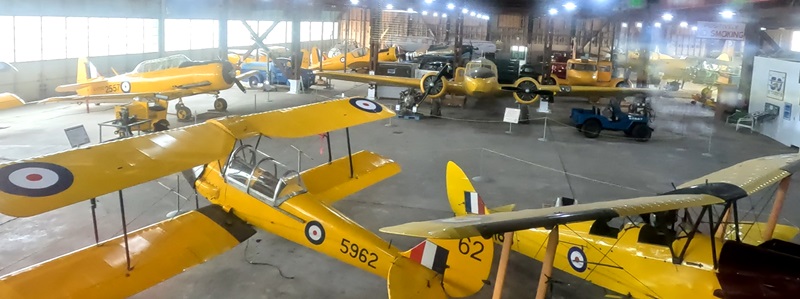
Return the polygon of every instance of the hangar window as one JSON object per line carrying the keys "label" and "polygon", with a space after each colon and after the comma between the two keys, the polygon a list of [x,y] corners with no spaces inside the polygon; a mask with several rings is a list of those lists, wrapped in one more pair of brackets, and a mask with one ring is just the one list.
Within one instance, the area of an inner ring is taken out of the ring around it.
{"label": "hangar window", "polygon": [[0,61],[11,62],[15,61],[14,56],[14,22],[13,17],[9,16],[0,16],[0,41],[3,41],[3,45],[0,49]]}
{"label": "hangar window", "polygon": [[312,36],[311,31],[311,26],[310,22],[301,22],[300,27],[300,40],[301,42],[305,42],[310,41]]}
{"label": "hangar window", "polygon": [[89,40],[89,51],[88,49],[89,56],[108,56],[108,27],[106,27],[107,18],[89,18],[89,30],[88,30],[90,39]]}
{"label": "hangar window", "polygon": [[41,60],[42,49],[41,26],[41,17],[23,16],[14,17],[15,59],[17,62]]}
{"label": "hangar window", "polygon": [[66,58],[66,21],[64,17],[42,17],[41,21],[42,31],[42,39],[46,42],[46,46],[42,48],[42,60],[61,59]]}
{"label": "hangar window", "polygon": [[131,54],[136,54],[144,52],[144,19],[126,19],[126,53]]}
{"label": "hangar window", "polygon": [[68,58],[75,58],[88,56],[88,46],[89,42],[88,29],[88,18],[82,17],[68,17],[66,20],[66,38],[67,42],[66,47],[66,53]]}
{"label": "hangar window", "polygon": [[791,51],[800,52],[800,31],[794,31],[792,34],[791,43],[791,48],[790,46]]}
{"label": "hangar window", "polygon": [[107,37],[107,41],[108,55],[122,55],[127,53],[127,45],[129,41],[127,39],[127,23],[125,18],[108,18],[104,24],[106,29]]}
{"label": "hangar window", "polygon": [[143,53],[149,53],[158,52],[158,20],[154,19],[145,19],[143,22]]}

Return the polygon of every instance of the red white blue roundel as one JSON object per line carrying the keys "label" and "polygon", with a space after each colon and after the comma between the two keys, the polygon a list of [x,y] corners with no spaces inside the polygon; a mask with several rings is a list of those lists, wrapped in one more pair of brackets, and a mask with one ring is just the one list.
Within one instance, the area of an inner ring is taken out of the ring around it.
{"label": "red white blue roundel", "polygon": [[363,98],[353,98],[349,100],[350,104],[359,109],[366,112],[373,113],[378,113],[382,111],[382,106],[381,106],[374,102],[370,100]]}
{"label": "red white blue roundel", "polygon": [[131,85],[129,81],[124,81],[120,83],[120,89],[125,93],[129,93],[131,90]]}
{"label": "red white blue roundel", "polygon": [[580,247],[571,247],[568,252],[567,256],[570,266],[577,272],[584,272],[587,268],[587,259],[585,254]]}
{"label": "red white blue roundel", "polygon": [[305,230],[305,234],[307,238],[312,244],[319,245],[323,243],[325,238],[325,231],[323,227],[319,222],[315,221],[309,221],[306,225]]}
{"label": "red white blue roundel", "polygon": [[345,61],[345,57],[341,57],[340,60],[340,62],[344,63]]}
{"label": "red white blue roundel", "polygon": [[43,197],[57,194],[69,188],[72,184],[74,180],[74,176],[69,170],[62,166],[50,163],[36,162],[28,162],[26,163],[20,163],[5,167],[0,169],[0,191],[10,194],[31,197]]}

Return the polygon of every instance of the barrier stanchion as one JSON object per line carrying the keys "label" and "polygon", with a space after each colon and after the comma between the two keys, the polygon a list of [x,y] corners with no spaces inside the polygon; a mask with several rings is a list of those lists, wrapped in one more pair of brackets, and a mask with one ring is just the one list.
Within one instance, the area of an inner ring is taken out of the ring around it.
{"label": "barrier stanchion", "polygon": [[547,127],[547,122],[548,118],[545,114],[544,121],[544,123],[543,134],[541,138],[538,138],[539,141],[547,141],[547,135],[546,137]]}

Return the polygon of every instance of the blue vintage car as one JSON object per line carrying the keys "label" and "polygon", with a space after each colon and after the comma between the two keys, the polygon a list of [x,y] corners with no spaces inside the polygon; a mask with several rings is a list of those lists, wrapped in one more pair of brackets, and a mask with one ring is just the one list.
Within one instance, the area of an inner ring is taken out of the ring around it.
{"label": "blue vintage car", "polygon": [[[269,64],[269,75],[267,72],[267,62],[255,62],[245,63],[241,65],[241,72],[244,73],[253,70],[259,70],[258,73],[248,78],[249,85],[254,88],[258,86],[259,83],[269,82],[269,84],[289,85],[288,80],[284,73],[291,65],[289,58],[274,58]],[[305,69],[301,69],[301,77],[304,89],[307,89],[315,83],[315,76],[312,70]]]}

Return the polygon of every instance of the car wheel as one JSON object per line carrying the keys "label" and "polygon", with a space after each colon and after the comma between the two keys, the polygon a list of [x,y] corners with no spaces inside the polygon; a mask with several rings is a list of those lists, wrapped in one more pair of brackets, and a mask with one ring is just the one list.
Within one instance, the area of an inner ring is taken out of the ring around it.
{"label": "car wheel", "polygon": [[600,122],[596,119],[588,119],[590,120],[586,120],[581,128],[581,130],[587,138],[595,138],[599,136],[601,131],[602,131],[602,126]]}

